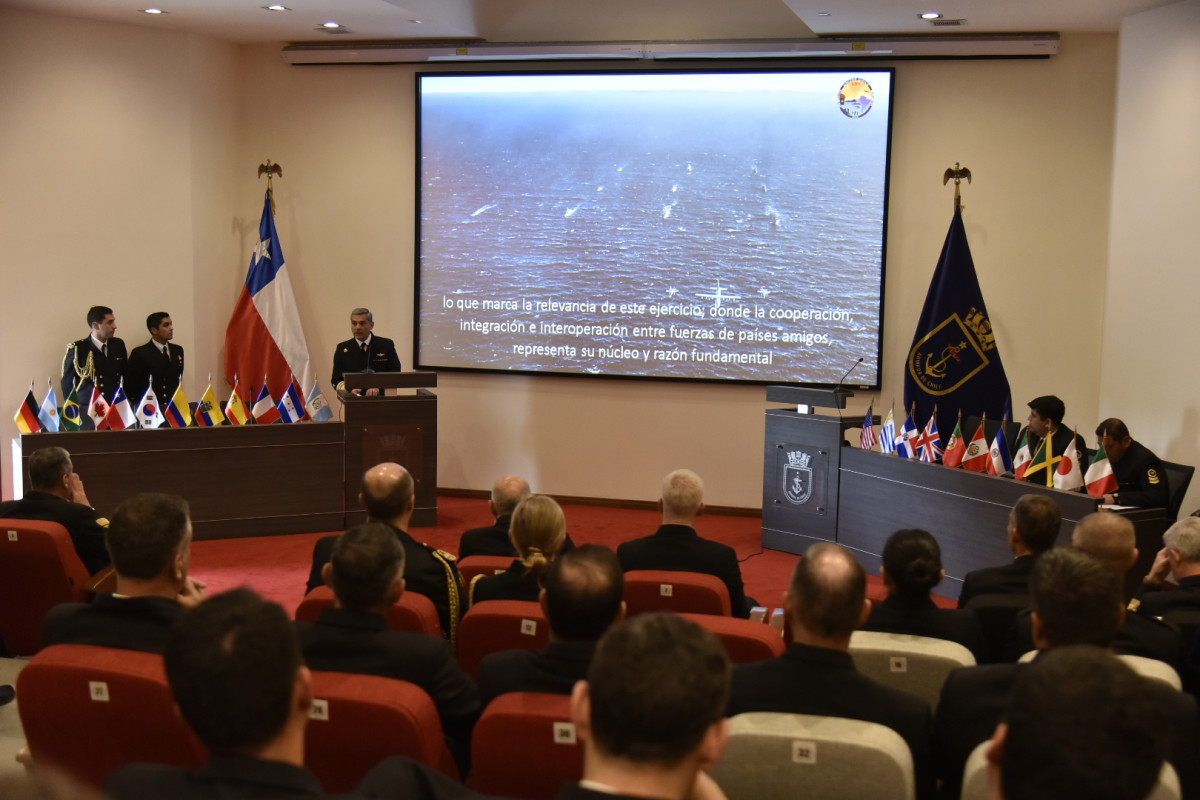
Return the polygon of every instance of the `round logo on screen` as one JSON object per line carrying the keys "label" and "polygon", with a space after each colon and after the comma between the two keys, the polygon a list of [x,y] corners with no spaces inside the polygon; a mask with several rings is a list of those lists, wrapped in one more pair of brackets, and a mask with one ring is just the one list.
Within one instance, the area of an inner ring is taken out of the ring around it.
{"label": "round logo on screen", "polygon": [[860,78],[853,78],[843,83],[839,90],[838,100],[841,112],[849,118],[858,118],[866,115],[873,105],[874,99],[873,89],[868,82]]}

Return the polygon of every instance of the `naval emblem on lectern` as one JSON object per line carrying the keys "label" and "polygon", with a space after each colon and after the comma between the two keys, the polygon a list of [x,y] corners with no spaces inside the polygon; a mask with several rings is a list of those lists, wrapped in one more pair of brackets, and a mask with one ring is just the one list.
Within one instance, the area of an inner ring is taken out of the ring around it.
{"label": "naval emblem on lectern", "polygon": [[789,451],[787,455],[789,463],[784,466],[783,475],[783,491],[788,500],[794,504],[801,505],[805,503],[810,499],[812,492],[813,475],[810,465],[811,455],[803,451]]}

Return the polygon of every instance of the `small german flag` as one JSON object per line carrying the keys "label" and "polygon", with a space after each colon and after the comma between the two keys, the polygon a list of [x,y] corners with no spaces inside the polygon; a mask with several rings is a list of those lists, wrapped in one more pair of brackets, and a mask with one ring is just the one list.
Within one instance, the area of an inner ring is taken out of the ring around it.
{"label": "small german flag", "polygon": [[39,408],[33,394],[32,384],[22,404],[14,416],[14,420],[21,431],[27,434],[43,432],[43,428],[38,418]]}

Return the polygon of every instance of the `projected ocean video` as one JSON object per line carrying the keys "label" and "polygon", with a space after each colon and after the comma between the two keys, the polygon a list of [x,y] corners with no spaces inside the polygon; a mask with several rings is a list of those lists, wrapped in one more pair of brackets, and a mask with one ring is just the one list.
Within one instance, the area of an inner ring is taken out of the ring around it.
{"label": "projected ocean video", "polygon": [[891,89],[890,71],[469,75],[420,75],[420,210],[417,323],[418,363],[421,367],[833,384],[861,356],[852,384],[877,384]]}

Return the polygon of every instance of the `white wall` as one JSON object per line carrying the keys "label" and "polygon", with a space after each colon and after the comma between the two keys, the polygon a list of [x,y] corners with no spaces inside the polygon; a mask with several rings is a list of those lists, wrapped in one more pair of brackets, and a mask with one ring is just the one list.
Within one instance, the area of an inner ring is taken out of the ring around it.
{"label": "white wall", "polygon": [[[276,181],[277,222],[317,374],[326,381],[333,344],[348,336],[346,314],[357,304],[373,307],[380,333],[397,338],[402,360],[412,365],[413,178],[413,67],[288,67],[275,46],[238,47],[128,27],[0,10],[0,207],[0,270],[35,301],[9,304],[1,320],[0,407],[15,409],[30,378],[56,373],[65,343],[84,334],[83,313],[95,301],[113,305],[127,342],[142,341],[141,318],[160,307],[171,311],[189,356],[188,392],[202,391],[206,373],[221,374],[224,328],[244,275],[256,231],[264,183],[255,179],[255,166],[268,157],[284,166],[284,178]],[[1117,41],[1111,34],[1066,35],[1060,56],[1046,61],[906,62],[897,65],[882,401],[901,400],[903,360],[951,214],[952,189],[941,186],[941,173],[956,160],[972,168],[976,182],[964,187],[967,230],[1018,408],[1036,394],[1056,392],[1068,402],[1068,422],[1088,431],[1098,417]],[[710,504],[755,507],[760,503],[764,392],[758,387],[500,376],[441,376],[440,486],[483,489],[501,472],[522,471],[539,490],[565,495],[653,499],[662,473],[686,464],[707,477]],[[861,415],[872,397],[861,393],[847,414]],[[0,430],[7,441],[17,430],[5,412]]]}
{"label": "white wall", "polygon": [[[1200,273],[1195,236],[1200,219],[1200,158],[1196,155],[1200,134],[1200,2],[1193,0],[1128,17],[1121,27],[1110,241],[1099,414],[1123,417],[1134,437],[1168,460],[1200,466],[1200,375],[1195,362],[1197,300],[1200,296]],[[1193,483],[1181,511],[1186,514],[1200,506],[1200,485]]]}

